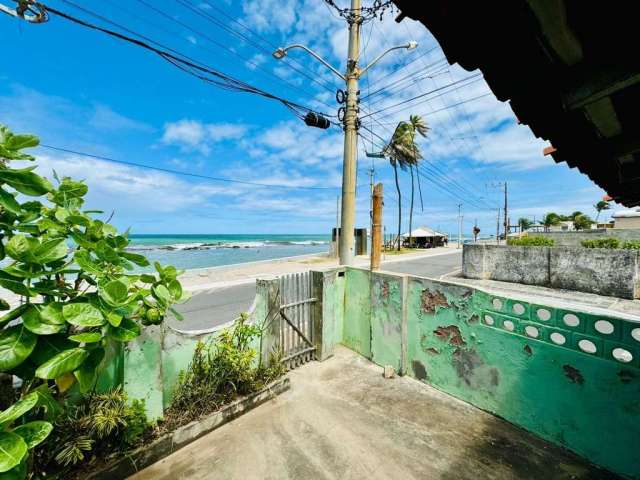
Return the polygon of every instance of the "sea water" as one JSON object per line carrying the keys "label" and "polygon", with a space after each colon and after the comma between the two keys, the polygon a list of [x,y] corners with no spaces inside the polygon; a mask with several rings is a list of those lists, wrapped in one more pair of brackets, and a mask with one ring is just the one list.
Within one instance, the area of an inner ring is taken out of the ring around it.
{"label": "sea water", "polygon": [[145,255],[151,262],[158,261],[164,265],[173,265],[179,269],[194,269],[268,260],[300,255],[326,253],[329,249],[330,235],[274,234],[255,234],[251,235],[231,234],[213,234],[209,235],[193,234],[131,234],[128,250]]}

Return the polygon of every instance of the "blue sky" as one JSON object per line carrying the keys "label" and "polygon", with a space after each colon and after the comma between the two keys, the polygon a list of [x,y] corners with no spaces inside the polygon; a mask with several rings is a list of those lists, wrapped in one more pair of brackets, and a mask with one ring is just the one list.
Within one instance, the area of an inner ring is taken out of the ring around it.
{"label": "blue sky", "polygon": [[[341,184],[342,131],[310,129],[278,103],[250,94],[227,92],[190,77],[153,54],[52,16],[50,22],[36,26],[3,15],[0,19],[0,40],[5,47],[0,72],[0,120],[15,131],[37,133],[43,143],[131,162],[205,175],[293,187],[329,187],[325,190],[270,188],[206,181],[41,149],[37,152],[42,173],[56,172],[88,180],[90,207],[115,212],[114,223],[138,233],[326,233],[335,223],[336,198]],[[458,203],[462,203],[465,231],[469,232],[476,218],[483,233],[495,233],[495,209],[502,199],[492,182],[509,181],[511,218],[540,216],[549,211],[564,213],[580,210],[594,216],[593,206],[605,193],[578,172],[541,155],[546,143],[518,124],[510,108],[489,95],[454,107],[450,106],[491,92],[482,78],[394,108],[390,108],[362,122],[386,140],[397,122],[413,114],[422,114],[431,128],[429,138],[420,141],[430,181],[422,180],[424,212],[418,206],[413,223],[455,232]],[[84,3],[90,10],[226,73],[297,102],[335,114],[334,90],[341,87],[340,80],[299,50],[289,55],[317,81],[313,82],[267,54],[277,45],[306,43],[342,71],[345,67],[347,33],[345,25],[321,0],[202,1],[193,13],[175,0],[159,0],[153,3],[166,17],[136,1],[108,0]],[[362,95],[406,77],[403,81],[361,103],[365,111],[377,111],[473,74],[445,63],[435,40],[423,26],[407,19],[399,25],[388,15],[363,27],[362,64],[389,47],[417,39],[419,49],[391,53],[360,82]],[[378,150],[367,131],[362,130],[359,152],[357,224],[368,227],[368,170],[372,161],[364,156],[364,150]],[[385,160],[374,160],[376,180],[384,182],[386,232],[396,230],[397,202],[392,170]],[[82,18],[102,23],[60,0],[50,0],[49,5]],[[410,176],[402,173],[403,209],[408,212]],[[246,37],[233,36],[225,27]],[[239,18],[245,27],[228,19]]]}

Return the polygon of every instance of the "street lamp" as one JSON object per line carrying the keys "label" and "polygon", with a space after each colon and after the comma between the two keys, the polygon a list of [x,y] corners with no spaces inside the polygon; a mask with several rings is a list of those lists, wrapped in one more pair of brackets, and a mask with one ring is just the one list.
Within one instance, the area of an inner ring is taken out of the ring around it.
{"label": "street lamp", "polygon": [[411,41],[406,44],[393,47],[386,50],[377,57],[367,66],[362,69],[358,67],[360,32],[360,0],[351,0],[351,11],[355,13],[349,21],[349,44],[347,64],[347,70],[344,75],[307,46],[297,44],[278,48],[272,54],[275,59],[280,60],[284,58],[291,49],[302,49],[311,55],[346,83],[346,104],[343,122],[345,131],[344,142],[341,220],[339,242],[339,256],[341,265],[353,265],[355,256],[354,245],[356,173],[357,131],[357,117],[359,109],[358,104],[358,79],[385,56],[392,51],[400,49],[412,50],[418,47],[417,42]]}

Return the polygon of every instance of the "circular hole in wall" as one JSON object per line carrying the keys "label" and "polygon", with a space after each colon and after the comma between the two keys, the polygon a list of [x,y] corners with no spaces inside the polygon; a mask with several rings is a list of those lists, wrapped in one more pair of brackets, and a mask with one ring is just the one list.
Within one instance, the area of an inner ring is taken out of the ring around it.
{"label": "circular hole in wall", "polygon": [[592,354],[596,353],[597,349],[596,345],[591,341],[589,340],[583,339],[578,342],[579,349],[580,348],[583,352]]}
{"label": "circular hole in wall", "polygon": [[492,304],[495,309],[498,310],[502,309],[502,302],[500,299],[496,298],[495,297],[492,301]]}
{"label": "circular hole in wall", "polygon": [[632,361],[633,359],[633,355],[628,350],[621,348],[614,348],[612,352],[612,356],[618,361],[624,363],[628,363]]}
{"label": "circular hole in wall", "polygon": [[602,334],[608,334],[606,335],[613,333],[614,329],[614,325],[610,322],[606,320],[599,320],[595,322],[594,327],[596,331]]}
{"label": "circular hole in wall", "polygon": [[514,331],[515,327],[514,323],[513,322],[509,320],[505,320],[503,323],[503,327],[507,330],[510,331]]}
{"label": "circular hole in wall", "polygon": [[551,333],[550,338],[552,342],[558,345],[563,345],[567,342],[565,336],[560,333],[556,332],[552,332],[554,333]]}
{"label": "circular hole in wall", "polygon": [[492,326],[494,323],[494,318],[489,315],[485,315],[484,318],[484,324]]}
{"label": "circular hole in wall", "polygon": [[572,327],[576,327],[579,325],[580,321],[579,317],[577,315],[570,313],[563,315],[563,320],[566,325]]}
{"label": "circular hole in wall", "polygon": [[525,313],[525,308],[522,304],[518,303],[517,303],[513,305],[513,310],[516,314],[521,315],[524,313]]}
{"label": "circular hole in wall", "polygon": [[532,338],[537,338],[539,335],[539,329],[535,327],[530,325],[525,327],[525,331],[526,335]]}
{"label": "circular hole in wall", "polygon": [[537,310],[537,316],[540,320],[544,321],[548,321],[551,317],[551,313],[548,309],[541,308]]}
{"label": "circular hole in wall", "polygon": [[632,338],[639,342],[640,342],[640,328],[634,328],[631,332],[631,334]]}

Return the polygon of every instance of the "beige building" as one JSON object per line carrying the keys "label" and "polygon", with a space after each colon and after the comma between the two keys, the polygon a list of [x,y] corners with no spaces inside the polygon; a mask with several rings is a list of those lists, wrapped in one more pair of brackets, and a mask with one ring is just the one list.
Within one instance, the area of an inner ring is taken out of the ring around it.
{"label": "beige building", "polygon": [[640,209],[634,209],[632,210],[627,210],[615,212],[612,216],[614,220],[614,229],[640,229]]}

